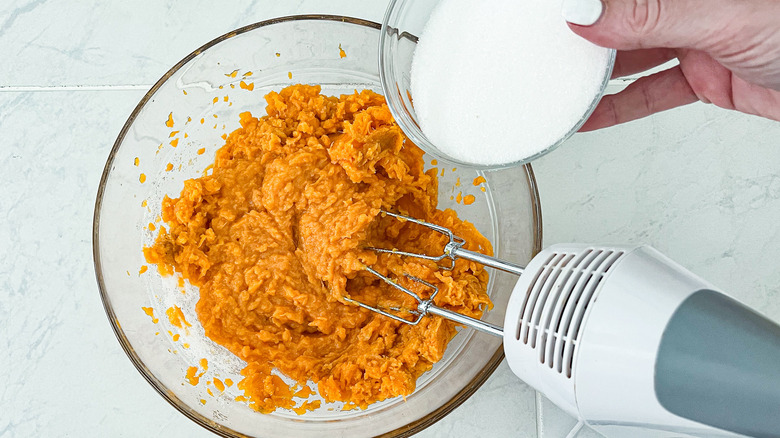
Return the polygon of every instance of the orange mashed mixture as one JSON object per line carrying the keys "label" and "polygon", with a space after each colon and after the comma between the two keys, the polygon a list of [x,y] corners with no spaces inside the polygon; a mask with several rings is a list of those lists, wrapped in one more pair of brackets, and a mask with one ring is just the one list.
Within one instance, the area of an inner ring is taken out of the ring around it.
{"label": "orange mashed mixture", "polygon": [[265,96],[267,115],[257,118],[248,113],[241,114],[241,127],[227,137],[226,144],[217,151],[214,164],[203,177],[186,181],[179,199],[164,198],[161,214],[168,227],[161,227],[154,245],[145,249],[146,259],[166,275],[176,271],[200,290],[196,313],[208,336],[248,363],[239,386],[254,409],[267,413],[279,408],[293,409],[296,385],[286,385],[274,369],[302,385],[312,380],[325,400],[362,408],[374,402],[414,392],[416,379],[441,358],[449,341],[456,333],[455,324],[437,316],[426,316],[417,326],[407,325],[345,302],[344,296],[382,307],[414,308],[414,301],[364,270],[367,264],[427,298],[432,290],[404,278],[406,272],[440,287],[435,304],[478,319],[491,304],[485,292],[489,274],[479,265],[460,259],[452,271],[441,270],[435,262],[366,250],[370,246],[440,254],[446,237],[423,227],[381,215],[380,210],[396,211],[448,227],[468,242],[467,248],[492,254],[491,244],[469,223],[459,220],[454,211],[437,209],[437,169],[423,171],[423,152],[406,138],[394,121],[382,96],[368,90],[338,97],[323,96],[318,86],[295,85]]}

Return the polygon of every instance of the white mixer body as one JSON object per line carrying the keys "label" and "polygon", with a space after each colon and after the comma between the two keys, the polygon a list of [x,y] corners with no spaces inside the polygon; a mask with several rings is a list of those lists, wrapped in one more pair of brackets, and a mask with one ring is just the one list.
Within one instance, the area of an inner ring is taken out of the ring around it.
{"label": "white mixer body", "polygon": [[504,347],[508,362],[514,373],[570,414],[581,419],[597,431],[609,437],[654,437],[690,435],[701,437],[741,436],[672,413],[659,401],[656,374],[662,338],[674,314],[685,300],[698,291],[716,291],[712,286],[649,247],[600,246],[567,244],[552,246],[539,253],[529,264],[517,284],[508,305],[504,329]]}

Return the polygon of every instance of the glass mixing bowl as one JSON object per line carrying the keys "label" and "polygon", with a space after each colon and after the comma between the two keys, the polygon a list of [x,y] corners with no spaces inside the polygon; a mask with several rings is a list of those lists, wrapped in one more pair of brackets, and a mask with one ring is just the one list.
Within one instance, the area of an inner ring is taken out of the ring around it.
{"label": "glass mixing bowl", "polygon": [[411,67],[417,42],[430,17],[440,0],[391,0],[386,10],[380,33],[379,66],[380,79],[391,113],[407,137],[433,157],[458,165],[484,170],[514,167],[524,163],[528,163],[553,150],[578,131],[588,118],[602,97],[612,73],[616,51],[611,49],[602,77],[600,90],[578,122],[562,137],[553,144],[538,153],[519,161],[493,165],[482,165],[463,162],[443,152],[427,138],[419,124],[414,108],[411,87]]}
{"label": "glass mixing bowl", "polygon": [[[408,436],[432,424],[463,402],[487,379],[503,358],[501,339],[463,328],[450,344],[444,358],[418,380],[417,390],[404,401],[401,397],[370,405],[369,409],[344,411],[334,402],[300,416],[286,409],[263,415],[234,399],[241,394],[234,384],[221,392],[213,387],[214,378],[239,382],[244,362],[205,336],[194,311],[199,292],[188,284],[180,284],[175,276],[162,277],[154,266],[147,266],[141,250],[152,243],[156,233],[148,224],[158,223],[163,196],[177,197],[186,179],[200,176],[213,159],[215,151],[224,144],[223,135],[237,129],[241,111],[264,114],[264,94],[295,83],[321,84],[324,94],[351,93],[360,88],[381,92],[377,68],[379,24],[362,20],[335,16],[292,16],[256,23],[220,37],[195,50],[164,75],[140,101],[120,132],[107,161],[98,190],[93,227],[94,262],[101,295],[112,328],[131,361],[161,396],[189,418],[219,435],[233,437]],[[531,166],[505,171],[481,172],[449,166],[440,170],[439,208],[453,208],[492,241],[497,256],[524,265],[541,247],[541,220],[539,199]],[[501,326],[506,305],[516,278],[508,274],[493,271],[488,290],[495,306],[483,319]],[[171,324],[164,311],[175,305],[181,308],[191,327],[179,328]],[[196,386],[185,379],[188,367],[197,366],[206,357],[209,367]],[[475,195],[475,202],[467,206],[458,202],[458,193]],[[476,188],[471,181],[482,175],[486,181]],[[428,168],[433,159],[426,157]]]}

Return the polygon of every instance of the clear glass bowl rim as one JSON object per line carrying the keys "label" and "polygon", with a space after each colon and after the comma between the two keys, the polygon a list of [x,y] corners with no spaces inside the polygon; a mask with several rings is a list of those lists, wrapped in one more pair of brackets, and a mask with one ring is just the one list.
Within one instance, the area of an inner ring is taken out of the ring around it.
{"label": "clear glass bowl rim", "polygon": [[[616,49],[610,49],[606,68],[599,91],[581,118],[566,134],[551,145],[531,156],[514,162],[484,165],[461,161],[442,152],[427,138],[418,123],[405,108],[405,102],[395,93],[385,93],[388,106],[392,115],[406,136],[430,155],[458,166],[472,168],[478,170],[495,170],[515,167],[529,163],[559,147],[582,127],[595,109],[605,92],[613,71],[616,55]],[[390,21],[394,16],[398,7],[403,7],[408,0],[390,0],[381,24],[379,47],[379,69],[380,81],[383,90],[393,90],[396,83],[393,67],[394,61],[392,56],[388,56],[386,48],[389,43],[389,36],[395,35],[417,42],[418,37],[391,25]]]}
{"label": "clear glass bowl rim", "polygon": [[[166,387],[145,365],[135,352],[131,344],[119,326],[108,295],[100,260],[100,241],[99,237],[101,208],[106,185],[115,158],[128,131],[145,105],[168,79],[191,60],[209,48],[237,35],[262,27],[284,22],[314,20],[343,22],[372,28],[380,30],[382,26],[378,23],[364,19],[335,15],[308,14],[277,17],[245,26],[226,33],[206,43],[189,54],[171,68],[152,86],[135,107],[120,131],[112,147],[103,170],[98,188],[93,216],[92,244],[94,269],[102,303],[113,331],[122,348],[135,367],[148,383],[172,406],[192,421],[213,433],[226,438],[240,437],[252,438],[246,435],[226,427],[192,410],[169,391]],[[482,385],[495,370],[504,358],[503,348],[498,348],[481,372],[450,400],[426,416],[405,426],[379,436],[384,437],[407,437],[419,432],[438,421],[465,401]],[[542,237],[542,228],[541,205],[536,181],[530,163],[523,166],[532,201],[533,255],[541,251]]]}

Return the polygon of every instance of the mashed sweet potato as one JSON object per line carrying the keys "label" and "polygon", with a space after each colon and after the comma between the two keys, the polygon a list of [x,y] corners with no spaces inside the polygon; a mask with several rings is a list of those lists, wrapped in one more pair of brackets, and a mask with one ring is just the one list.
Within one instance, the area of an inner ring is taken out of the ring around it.
{"label": "mashed sweet potato", "polygon": [[207,336],[248,362],[239,385],[254,408],[263,412],[293,407],[295,391],[271,371],[275,369],[301,384],[313,380],[324,399],[364,408],[372,402],[412,393],[417,378],[439,360],[455,332],[455,324],[436,316],[425,317],[416,327],[404,324],[344,302],[346,296],[375,306],[412,308],[413,301],[364,270],[366,264],[401,282],[424,297],[432,291],[403,277],[407,272],[440,287],[435,304],[477,318],[491,305],[485,292],[488,276],[481,266],[460,260],[452,271],[440,270],[434,262],[372,252],[370,246],[440,254],[446,238],[423,227],[381,215],[380,209],[396,211],[449,227],[467,240],[469,249],[492,253],[490,243],[470,224],[459,220],[453,210],[438,210],[436,169],[424,173],[422,151],[406,139],[392,118],[382,96],[367,90],[338,98],[321,95],[319,86],[295,85],[265,96],[267,115],[257,119],[248,113],[241,114],[241,127],[229,135],[224,146],[217,151],[213,167],[203,177],[186,181],[179,198],[163,200],[162,216],[168,227],[161,227],[154,245],[145,249],[145,257],[163,273],[177,272],[200,289],[196,312]]}

